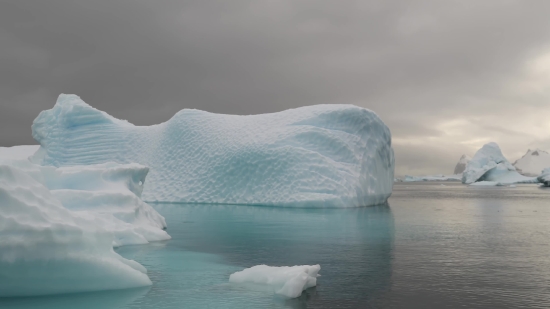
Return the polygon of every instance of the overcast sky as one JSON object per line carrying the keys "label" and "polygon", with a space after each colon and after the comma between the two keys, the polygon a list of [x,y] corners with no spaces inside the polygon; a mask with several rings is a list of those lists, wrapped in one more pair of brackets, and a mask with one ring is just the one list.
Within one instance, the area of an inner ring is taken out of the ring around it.
{"label": "overcast sky", "polygon": [[550,1],[472,0],[355,0],[253,0],[106,1],[62,0],[2,0],[0,7],[0,146],[35,143],[31,136],[31,123],[40,111],[51,108],[60,93],[76,93],[92,106],[138,125],[149,125],[165,121],[182,108],[195,108],[217,113],[256,114],[321,103],[351,103],[374,110],[391,129],[396,157],[396,174],[451,173],[461,154],[473,155],[485,142],[496,141],[510,160],[515,160],[530,148],[550,149]]}

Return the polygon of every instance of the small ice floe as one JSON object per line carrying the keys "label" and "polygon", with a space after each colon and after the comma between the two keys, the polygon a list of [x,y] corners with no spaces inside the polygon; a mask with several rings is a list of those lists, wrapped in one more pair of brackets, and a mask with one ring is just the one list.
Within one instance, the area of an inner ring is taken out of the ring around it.
{"label": "small ice floe", "polygon": [[518,186],[514,185],[509,185],[510,188],[515,188]]}
{"label": "small ice floe", "polygon": [[320,265],[306,265],[287,267],[289,266],[275,267],[264,265],[257,265],[232,274],[230,276],[229,281],[233,283],[248,283],[264,285],[273,289],[275,293],[290,298],[295,298],[300,296],[305,289],[316,286],[317,279],[320,269]]}

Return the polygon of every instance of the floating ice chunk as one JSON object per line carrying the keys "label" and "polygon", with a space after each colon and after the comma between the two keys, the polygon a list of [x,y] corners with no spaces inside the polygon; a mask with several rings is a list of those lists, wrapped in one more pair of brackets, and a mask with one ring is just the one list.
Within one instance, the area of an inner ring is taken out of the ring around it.
{"label": "floating ice chunk", "polygon": [[316,286],[318,274],[320,270],[320,265],[307,265],[287,267],[288,266],[279,267],[275,267],[264,265],[258,265],[239,272],[234,273],[230,275],[229,281],[235,283],[250,283],[266,285],[272,288],[278,294],[290,298],[295,298],[300,296],[305,289]]}
{"label": "floating ice chunk", "polygon": [[377,115],[370,110],[350,105],[321,105],[298,108],[271,114],[242,116],[214,114],[197,110],[184,109],[162,124],[145,127],[137,126],[115,118],[86,104],[77,95],[60,95],[54,107],[39,114],[32,126],[33,136],[42,146],[31,159],[43,165],[64,166],[96,164],[110,162],[142,164],[151,168],[142,196],[145,201],[166,202],[247,204],[301,207],[341,207],[364,206],[385,203],[393,190],[394,160],[390,131]]}
{"label": "floating ice chunk", "polygon": [[536,178],[523,176],[518,173],[515,168],[503,155],[498,145],[492,142],[485,145],[477,152],[468,164],[462,178],[462,182],[466,184],[471,184],[475,182],[493,182],[497,184],[532,183],[538,182]]}
{"label": "floating ice chunk", "polygon": [[125,259],[113,251],[113,234],[86,217],[66,209],[50,192],[44,185],[17,168],[0,164],[0,297],[17,296],[27,296],[118,289],[152,285],[146,273],[146,269],[135,261]]}

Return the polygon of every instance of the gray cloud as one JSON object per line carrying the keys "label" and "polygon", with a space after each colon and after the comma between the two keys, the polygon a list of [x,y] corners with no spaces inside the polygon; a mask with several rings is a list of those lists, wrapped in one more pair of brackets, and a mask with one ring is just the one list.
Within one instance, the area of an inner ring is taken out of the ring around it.
{"label": "gray cloud", "polygon": [[93,106],[142,126],[165,121],[181,108],[196,108],[218,113],[251,114],[276,111],[299,106],[324,103],[351,103],[375,110],[389,126],[394,136],[398,173],[437,173],[451,171],[462,153],[472,154],[484,141],[496,140],[510,157],[519,156],[529,147],[545,147],[550,136],[545,120],[549,118],[550,61],[547,73],[537,71],[537,59],[549,51],[550,35],[549,2],[500,0],[472,1],[407,0],[351,1],[315,0],[235,1],[142,1],[78,1],[74,0],[26,1],[7,0],[0,3],[0,127],[0,146],[33,143],[29,127],[39,111],[52,107],[59,93],[76,93]]}

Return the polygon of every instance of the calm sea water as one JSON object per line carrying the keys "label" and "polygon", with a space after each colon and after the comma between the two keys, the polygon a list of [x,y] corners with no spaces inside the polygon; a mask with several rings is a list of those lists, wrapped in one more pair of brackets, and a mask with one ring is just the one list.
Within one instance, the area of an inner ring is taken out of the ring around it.
{"label": "calm sea water", "polygon": [[[135,260],[147,267],[154,286],[140,289],[45,297],[0,299],[0,308],[292,308],[550,308],[550,190],[533,185],[522,185],[515,188],[504,187],[476,188],[454,183],[397,183],[388,205],[353,209],[290,209],[238,206],[178,205],[154,205],[167,220],[172,240],[140,246],[130,246],[116,249],[121,255]],[[318,264],[322,267],[317,287],[307,290],[299,299],[285,300],[259,288],[252,290],[227,283],[230,273],[258,264],[284,265]]]}

